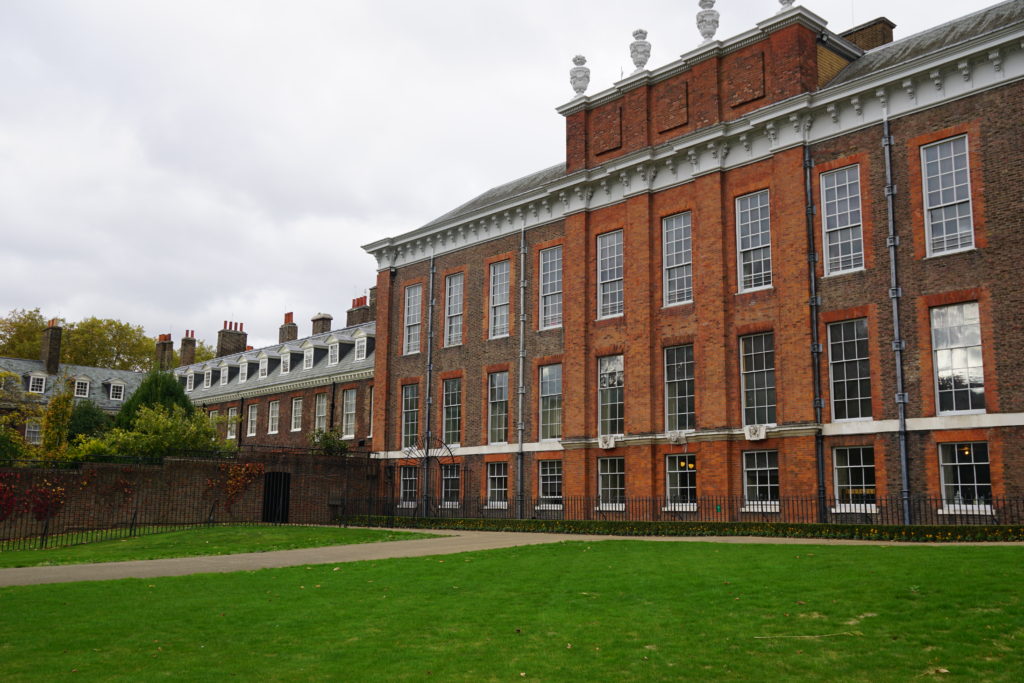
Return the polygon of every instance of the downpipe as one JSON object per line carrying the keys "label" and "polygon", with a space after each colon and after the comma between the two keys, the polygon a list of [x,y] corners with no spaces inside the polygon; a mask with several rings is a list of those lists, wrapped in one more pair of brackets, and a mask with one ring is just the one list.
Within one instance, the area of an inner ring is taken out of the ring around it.
{"label": "downpipe", "polygon": [[428,299],[428,313],[426,330],[427,340],[425,405],[426,411],[424,426],[423,455],[424,459],[424,517],[430,516],[431,506],[430,451],[432,440],[432,413],[433,394],[432,390],[433,360],[433,322],[436,299],[434,291],[435,287],[435,257],[432,252],[429,263]]}
{"label": "downpipe", "polygon": [[526,292],[527,288],[526,267],[527,246],[525,236],[525,218],[520,231],[519,304],[519,350],[517,378],[517,429],[516,476],[515,480],[516,490],[516,516],[520,519],[524,518],[525,500],[523,489],[525,479],[523,470],[525,458],[523,449],[525,424],[524,423],[524,406],[526,395],[524,371],[525,367],[526,347]]}
{"label": "downpipe", "polygon": [[805,143],[803,149],[803,166],[804,170],[806,231],[808,250],[807,255],[811,337],[812,372],[814,397],[813,402],[816,427],[815,436],[815,452],[817,475],[818,518],[823,524],[827,519],[824,449],[824,440],[822,430],[824,405],[821,388],[821,375],[820,366],[823,348],[820,340],[819,327],[819,319],[821,300],[817,290],[817,277],[816,272],[818,257],[815,247],[815,236],[814,217],[816,213],[812,188],[812,174],[813,162],[809,146]]}

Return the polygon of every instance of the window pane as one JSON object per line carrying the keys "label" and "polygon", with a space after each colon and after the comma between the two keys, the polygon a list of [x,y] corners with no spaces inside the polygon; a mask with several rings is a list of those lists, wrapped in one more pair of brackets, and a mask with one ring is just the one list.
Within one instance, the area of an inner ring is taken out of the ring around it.
{"label": "window pane", "polygon": [[984,380],[979,313],[977,302],[968,302],[931,309],[932,342],[939,413],[985,410]]}
{"label": "window pane", "polygon": [[740,274],[740,291],[770,286],[772,282],[772,270],[770,240],[769,194],[767,189],[759,192],[740,197],[736,201],[737,223],[737,232],[739,248]]}

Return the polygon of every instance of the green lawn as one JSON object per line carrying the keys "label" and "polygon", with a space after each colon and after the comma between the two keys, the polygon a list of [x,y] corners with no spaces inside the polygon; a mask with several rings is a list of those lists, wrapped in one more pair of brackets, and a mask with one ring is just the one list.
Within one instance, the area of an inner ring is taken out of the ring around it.
{"label": "green lawn", "polygon": [[6,551],[0,552],[0,567],[22,567],[153,559],[258,552],[431,537],[431,534],[372,529],[351,529],[334,527],[270,526],[216,526],[194,528],[181,531],[169,532],[60,548]]}
{"label": "green lawn", "polygon": [[157,679],[378,680],[499,681],[520,680],[784,680],[899,681],[936,676],[965,680],[1018,681],[1024,671],[1024,547],[901,547],[749,545],[604,541],[576,542],[457,555],[158,579],[1,588],[0,600],[0,680],[62,679],[147,680]]}

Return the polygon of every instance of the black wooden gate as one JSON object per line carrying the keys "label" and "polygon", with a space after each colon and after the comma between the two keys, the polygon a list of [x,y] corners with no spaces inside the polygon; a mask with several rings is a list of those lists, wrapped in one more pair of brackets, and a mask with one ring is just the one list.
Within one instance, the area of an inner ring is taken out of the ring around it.
{"label": "black wooden gate", "polygon": [[262,521],[266,523],[288,523],[290,492],[290,473],[284,472],[266,472],[264,478],[264,497]]}

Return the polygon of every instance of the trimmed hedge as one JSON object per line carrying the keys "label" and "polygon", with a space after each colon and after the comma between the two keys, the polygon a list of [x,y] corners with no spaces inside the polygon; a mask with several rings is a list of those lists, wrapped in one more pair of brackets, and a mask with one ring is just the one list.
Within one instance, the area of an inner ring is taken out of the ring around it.
{"label": "trimmed hedge", "polygon": [[671,522],[511,519],[458,519],[393,516],[356,515],[339,518],[340,523],[362,526],[430,529],[441,528],[486,531],[507,531],[632,536],[748,536],[918,542],[979,542],[1024,541],[1024,526],[927,526],[775,523],[767,522]]}

